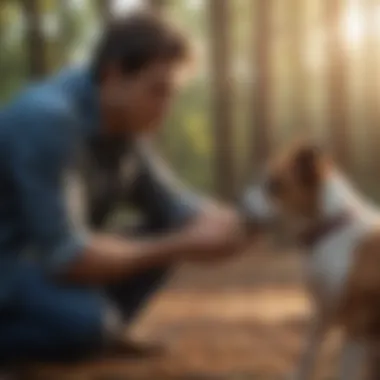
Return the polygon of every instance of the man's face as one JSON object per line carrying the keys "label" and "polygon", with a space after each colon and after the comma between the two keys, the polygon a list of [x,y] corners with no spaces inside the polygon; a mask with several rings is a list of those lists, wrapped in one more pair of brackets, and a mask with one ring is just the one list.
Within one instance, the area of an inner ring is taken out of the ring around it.
{"label": "man's face", "polygon": [[115,69],[108,72],[102,85],[102,97],[103,109],[106,114],[106,119],[107,128],[115,132],[142,133],[153,131],[160,127],[170,105],[177,86],[176,80],[177,68],[174,64],[158,62],[151,65],[145,69],[135,74],[128,76]]}

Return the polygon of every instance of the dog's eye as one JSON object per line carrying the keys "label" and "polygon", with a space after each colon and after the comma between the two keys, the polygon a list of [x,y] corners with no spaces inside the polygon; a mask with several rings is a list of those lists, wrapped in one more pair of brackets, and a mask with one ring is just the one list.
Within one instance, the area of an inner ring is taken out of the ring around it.
{"label": "dog's eye", "polygon": [[281,195],[283,191],[284,188],[283,183],[279,178],[273,177],[271,178],[269,178],[266,184],[266,190],[270,196],[275,197],[277,197]]}

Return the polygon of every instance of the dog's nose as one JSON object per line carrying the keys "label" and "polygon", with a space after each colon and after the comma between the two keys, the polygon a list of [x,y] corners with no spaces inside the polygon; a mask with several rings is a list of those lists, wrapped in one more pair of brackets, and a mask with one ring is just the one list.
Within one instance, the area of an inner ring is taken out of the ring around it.
{"label": "dog's nose", "polygon": [[251,207],[249,197],[249,191],[245,191],[239,200],[239,205],[238,203],[239,209],[242,213],[247,215],[251,214]]}
{"label": "dog's nose", "polygon": [[240,201],[239,207],[241,212],[248,224],[254,225],[271,223],[276,215],[276,211],[271,201],[268,197],[263,188],[264,187],[259,185],[249,187],[243,194]]}
{"label": "dog's nose", "polygon": [[245,223],[248,228],[252,227],[253,229],[258,223],[258,218],[255,212],[254,207],[251,202],[251,189],[247,189],[241,196],[238,202],[238,209],[240,214],[243,218]]}

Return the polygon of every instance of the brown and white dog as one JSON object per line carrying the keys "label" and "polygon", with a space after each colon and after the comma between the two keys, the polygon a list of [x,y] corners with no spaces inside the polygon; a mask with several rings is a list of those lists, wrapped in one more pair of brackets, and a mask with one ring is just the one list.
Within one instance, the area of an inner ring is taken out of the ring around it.
{"label": "brown and white dog", "polygon": [[[378,348],[380,341],[380,213],[360,195],[340,172],[326,154],[310,144],[300,144],[275,157],[269,164],[260,183],[249,188],[244,198],[244,206],[254,220],[269,223],[282,221],[301,245],[306,254],[305,258],[307,283],[315,306],[315,313],[310,334],[294,379],[302,380],[311,379],[317,355],[326,334],[331,326],[338,324],[343,329],[344,340],[339,380],[359,380],[364,360]],[[380,372],[376,373],[373,378],[380,379]]]}

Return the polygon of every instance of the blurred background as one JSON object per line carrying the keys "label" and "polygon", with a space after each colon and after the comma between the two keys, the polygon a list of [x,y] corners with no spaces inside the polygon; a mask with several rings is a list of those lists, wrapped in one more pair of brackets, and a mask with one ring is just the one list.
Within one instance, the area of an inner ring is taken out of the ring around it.
{"label": "blurred background", "polygon": [[[322,140],[331,150],[337,161],[362,191],[376,201],[380,201],[380,146],[380,0],[75,0],[0,0],[0,103],[6,103],[29,82],[52,74],[64,66],[86,60],[102,27],[112,15],[127,11],[143,4],[165,14],[180,25],[191,35],[198,54],[197,72],[179,98],[157,142],[162,153],[171,165],[187,183],[202,191],[227,199],[233,199],[248,179],[254,178],[265,159],[279,146],[297,137],[312,136]],[[169,341],[175,346],[173,358],[159,363],[119,363],[119,371],[132,374],[130,378],[237,379],[262,379],[288,372],[295,365],[310,311],[303,291],[299,258],[292,250],[262,241],[252,254],[217,268],[182,268],[147,312],[146,318],[138,322],[137,331]],[[325,360],[334,360],[334,341],[327,351]]]}
{"label": "blurred background", "polygon": [[166,126],[161,141],[162,152],[187,181],[200,189],[226,196],[233,194],[276,146],[301,134],[317,136],[330,143],[339,160],[365,191],[379,200],[380,188],[375,174],[380,164],[377,142],[380,131],[377,127],[380,95],[379,88],[380,1],[374,0],[165,0],[0,0],[0,73],[0,102],[7,101],[30,80],[45,76],[55,72],[65,65],[85,60],[90,52],[102,25],[112,13],[124,12],[144,2],[167,14],[190,34],[198,52],[197,73],[178,101]]}

